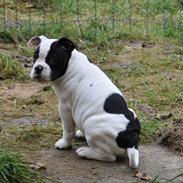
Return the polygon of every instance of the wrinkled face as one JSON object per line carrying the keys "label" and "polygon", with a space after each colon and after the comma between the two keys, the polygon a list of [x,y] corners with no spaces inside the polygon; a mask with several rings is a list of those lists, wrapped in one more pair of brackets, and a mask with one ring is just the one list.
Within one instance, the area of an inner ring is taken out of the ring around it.
{"label": "wrinkled face", "polygon": [[34,64],[30,75],[32,79],[34,79],[41,82],[48,81],[53,81],[59,78],[64,75],[67,69],[71,54],[75,46],[73,42],[66,38],[62,38],[58,40],[54,39],[49,39],[44,36],[38,36],[40,37],[35,37],[31,39],[28,43],[28,47],[35,47],[34,57],[33,58],[33,62]]}

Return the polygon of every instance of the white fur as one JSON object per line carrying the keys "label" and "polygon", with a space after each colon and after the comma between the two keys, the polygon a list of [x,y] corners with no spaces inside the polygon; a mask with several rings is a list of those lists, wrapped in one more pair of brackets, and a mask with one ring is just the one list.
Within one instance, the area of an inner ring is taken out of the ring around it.
{"label": "white fur", "polygon": [[55,39],[48,39],[47,37],[43,36],[39,36],[40,40],[41,38],[41,43],[36,47],[40,46],[39,57],[36,61],[31,71],[30,76],[33,79],[37,76],[35,72],[35,67],[39,65],[43,66],[44,69],[43,70],[41,73],[41,78],[44,78],[45,81],[50,81],[50,77],[51,71],[49,66],[46,62],[45,64],[45,59],[50,49],[51,43],[52,43],[57,40]]}
{"label": "white fur", "polygon": [[84,134],[85,133],[81,132],[81,130],[77,130],[76,133],[76,137],[79,138],[84,138]]}
{"label": "white fur", "polygon": [[139,163],[139,153],[137,149],[133,148],[127,148],[127,153],[129,160],[129,166],[133,168],[137,168]]}
{"label": "white fur", "polygon": [[[123,153],[123,149],[119,148],[115,140],[119,132],[126,130],[127,125],[130,121],[122,114],[110,114],[105,112],[103,108],[104,103],[106,98],[112,93],[118,93],[122,95],[118,88],[114,85],[108,77],[96,66],[88,61],[87,57],[83,54],[74,49],[67,70],[64,76],[60,78],[53,82],[53,84],[55,91],[58,96],[60,105],[59,104],[59,109],[63,124],[63,139],[56,142],[55,146],[58,148],[65,148],[71,145],[74,134],[75,126],[81,130],[85,135],[87,142],[90,147],[83,147],[79,148],[76,152],[79,156],[84,157],[90,159],[94,159],[106,161],[115,161],[117,155],[121,155]],[[129,166],[133,167],[133,162],[132,164],[130,160]]]}
{"label": "white fur", "polygon": [[[121,148],[119,148],[116,142],[116,137],[120,131],[125,131],[129,121],[123,114],[112,114],[105,112],[103,108],[106,98],[113,93],[123,94],[119,90],[103,72],[95,65],[89,62],[86,56],[82,53],[74,49],[71,56],[66,73],[58,79],[52,82],[55,91],[59,99],[59,112],[62,120],[63,138],[58,140],[55,144],[55,148],[64,149],[71,147],[73,139],[75,135],[75,130],[76,126],[80,131],[76,135],[81,136],[85,135],[89,147],[81,147],[75,151],[81,157],[105,161],[115,161],[117,155],[120,155],[125,151]],[[40,46],[40,58],[36,62],[31,73],[31,78],[35,77],[34,69],[36,65],[40,64],[44,67],[44,71],[42,75],[47,81],[50,76],[50,68],[45,62],[45,58],[50,48],[51,43],[54,41],[43,37]],[[128,148],[127,152],[129,159],[129,165],[134,168],[138,166],[139,158],[138,150],[132,148]],[[135,115],[134,111],[130,109]]]}

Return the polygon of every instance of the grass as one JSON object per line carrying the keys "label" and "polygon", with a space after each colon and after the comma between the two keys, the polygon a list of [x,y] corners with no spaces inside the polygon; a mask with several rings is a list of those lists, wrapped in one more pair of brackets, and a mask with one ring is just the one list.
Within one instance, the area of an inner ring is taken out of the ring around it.
{"label": "grass", "polygon": [[154,119],[152,120],[146,119],[144,122],[141,118],[141,127],[140,142],[142,144],[150,144],[156,142],[156,138],[157,134],[161,127],[162,128],[166,124],[161,121]]}
{"label": "grass", "polygon": [[[54,37],[69,36],[76,40],[81,39],[87,42],[93,42],[97,41],[104,42],[111,39],[145,39],[147,38],[156,40],[159,39],[173,39],[182,44],[182,22],[180,13],[181,9],[181,4],[177,1],[164,1],[160,0],[150,1],[139,0],[135,1],[124,1],[118,0],[113,3],[113,1],[105,0],[96,2],[94,1],[80,1],[70,0],[61,2],[57,0],[51,0],[43,6],[39,0],[31,1],[31,4],[23,3],[17,3],[16,7],[13,0],[9,0],[9,5],[6,10],[7,20],[14,22],[14,26],[9,26],[8,22],[6,32],[11,32],[11,37],[17,41],[27,41],[31,37],[37,35],[45,34],[50,37]],[[17,20],[14,19],[15,11],[17,11]],[[3,9],[0,9],[0,16],[3,16]],[[16,20],[19,23],[16,25]]]}
{"label": "grass", "polygon": [[[17,43],[17,52],[26,57],[32,57],[33,51],[27,48],[25,42],[33,36],[44,34],[52,38],[56,38],[64,36],[72,38],[78,45],[79,49],[86,53],[89,58],[103,70],[120,89],[123,93],[127,101],[129,106],[135,110],[141,122],[141,144],[150,144],[155,142],[158,131],[174,119],[182,119],[183,89],[182,71],[183,69],[183,54],[182,43],[183,33],[182,21],[180,18],[181,8],[179,2],[170,0],[164,1],[159,0],[149,1],[139,0],[131,2],[118,0],[113,4],[108,0],[97,1],[97,8],[95,12],[95,1],[80,1],[70,0],[62,2],[57,0],[50,0],[50,6],[45,6],[45,16],[42,8],[39,7],[40,1],[31,1],[34,8],[25,8],[26,4],[19,1],[17,5],[18,11],[18,17],[19,25],[10,27],[6,31],[2,30],[0,34],[0,40],[5,43]],[[56,97],[50,86],[46,87],[41,91],[28,98],[19,98],[15,96],[10,97],[5,94],[1,95],[1,87],[7,86],[11,88],[12,80],[17,84],[26,80],[19,81],[20,78],[25,78],[25,74],[19,62],[15,61],[11,56],[0,54],[0,78],[5,80],[0,80],[0,120],[7,124],[7,127],[2,126],[0,137],[0,143],[1,149],[17,152],[24,155],[27,159],[34,156],[35,152],[44,149],[50,148],[53,144],[61,135],[57,106],[58,102]],[[11,120],[25,116],[29,116],[37,118],[45,118],[51,121],[47,126],[32,125],[24,127],[16,127],[10,124]],[[12,162],[15,166],[21,164],[20,171],[27,172],[27,177],[33,182],[32,173],[22,161],[14,154],[4,154],[12,158],[7,161]],[[15,14],[15,6],[14,1],[9,0],[10,4],[7,10],[7,20],[11,20],[13,25]],[[157,116],[172,113],[173,117],[166,120],[157,119]],[[3,14],[3,9],[0,7],[0,19]],[[3,152],[0,151],[0,158]],[[117,20],[112,21],[113,17]],[[0,160],[0,168],[2,164]],[[79,7],[77,2],[80,2]]]}
{"label": "grass", "polygon": [[15,154],[16,153],[7,152],[0,150],[0,182],[3,183],[40,183],[44,183],[44,182],[39,176],[39,175],[31,170],[26,163],[23,162],[19,155]]}
{"label": "grass", "polygon": [[19,63],[10,57],[11,56],[0,54],[0,79],[19,79],[23,78],[24,74],[24,72],[22,68]]}

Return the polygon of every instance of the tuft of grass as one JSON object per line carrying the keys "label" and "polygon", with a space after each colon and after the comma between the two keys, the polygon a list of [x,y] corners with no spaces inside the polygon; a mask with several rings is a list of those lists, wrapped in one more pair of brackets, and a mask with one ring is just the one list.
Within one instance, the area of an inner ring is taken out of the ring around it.
{"label": "tuft of grass", "polygon": [[44,183],[43,179],[42,181],[41,179],[38,174],[37,174],[30,169],[27,164],[25,164],[17,154],[10,152],[6,152],[1,150],[0,153],[0,182],[3,183]]}
{"label": "tuft of grass", "polygon": [[[7,8],[8,16],[5,18],[12,21],[6,23],[7,28],[6,31],[10,32],[13,39],[20,41],[26,41],[31,37],[37,35],[45,34],[48,36],[57,38],[61,36],[67,36],[86,40],[90,42],[110,40],[114,38],[127,39],[135,39],[150,38],[154,39],[159,38],[163,40],[167,39],[176,39],[177,42],[182,42],[182,32],[181,5],[176,1],[167,0],[165,1],[160,0],[148,1],[141,0],[131,1],[126,1],[116,0],[115,2],[106,0],[98,1],[88,1],[84,0],[79,2],[71,0],[64,1],[52,0],[45,1],[35,0],[31,1],[25,0],[23,2],[19,0],[17,3],[17,10],[13,5],[15,1],[10,1],[12,4],[12,8]],[[18,13],[18,20],[13,20],[16,10]]]}
{"label": "tuft of grass", "polygon": [[0,42],[3,43],[15,43],[15,41],[11,33],[6,31],[7,32],[3,31],[0,31]]}
{"label": "tuft of grass", "polygon": [[22,143],[30,149],[38,149],[45,147],[49,147],[53,144],[54,140],[53,139],[57,140],[56,139],[60,136],[62,131],[61,130],[58,126],[52,125],[45,126],[31,125],[33,126],[28,126],[24,128],[19,129],[19,131],[17,135],[16,141],[21,144],[23,144]]}
{"label": "tuft of grass", "polygon": [[18,50],[19,54],[27,57],[32,57],[34,52],[34,49],[31,49],[19,44],[18,46]]}
{"label": "tuft of grass", "polygon": [[150,144],[156,141],[155,138],[157,135],[157,133],[159,130],[161,128],[166,124],[161,121],[156,120],[156,119],[144,121],[141,118],[141,132],[140,137],[142,145],[143,144]]}
{"label": "tuft of grass", "polygon": [[24,72],[22,68],[19,63],[10,57],[11,56],[0,54],[0,79],[22,79],[24,75]]}

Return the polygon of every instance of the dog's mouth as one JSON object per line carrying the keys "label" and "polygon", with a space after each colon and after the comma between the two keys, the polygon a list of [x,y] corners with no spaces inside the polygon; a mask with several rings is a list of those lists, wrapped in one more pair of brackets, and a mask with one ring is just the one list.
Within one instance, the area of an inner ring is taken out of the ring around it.
{"label": "dog's mouth", "polygon": [[33,77],[33,81],[34,80],[41,83],[49,82],[51,80],[48,78],[42,77],[41,75],[37,75]]}

